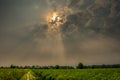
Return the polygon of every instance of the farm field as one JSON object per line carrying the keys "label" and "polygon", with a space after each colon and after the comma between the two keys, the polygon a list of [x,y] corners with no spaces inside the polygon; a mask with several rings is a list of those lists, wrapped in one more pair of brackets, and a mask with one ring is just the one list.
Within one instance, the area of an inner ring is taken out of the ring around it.
{"label": "farm field", "polygon": [[29,70],[21,69],[0,69],[0,80],[20,80],[28,71]]}
{"label": "farm field", "polygon": [[120,80],[120,68],[112,68],[110,69],[0,69],[0,80]]}

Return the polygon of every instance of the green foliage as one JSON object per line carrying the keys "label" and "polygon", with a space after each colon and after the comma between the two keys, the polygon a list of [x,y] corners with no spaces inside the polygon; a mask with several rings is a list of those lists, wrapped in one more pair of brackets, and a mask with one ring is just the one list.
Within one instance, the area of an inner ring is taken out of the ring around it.
{"label": "green foliage", "polygon": [[0,80],[20,80],[20,79],[27,71],[28,70],[18,69],[0,69]]}
{"label": "green foliage", "polygon": [[83,69],[84,65],[83,67],[83,63],[79,63],[77,67],[77,69]]}
{"label": "green foliage", "polygon": [[[102,69],[0,69],[0,80],[120,80],[120,68],[109,68],[105,69],[101,68]],[[27,77],[28,75],[29,79]]]}
{"label": "green foliage", "polygon": [[120,80],[120,75],[119,77],[120,73],[120,68],[116,69],[50,69],[52,70],[44,69],[36,69],[32,70],[35,74],[36,80]]}
{"label": "green foliage", "polygon": [[34,78],[34,73],[30,70],[25,74],[24,75],[20,80],[36,80],[35,76]]}

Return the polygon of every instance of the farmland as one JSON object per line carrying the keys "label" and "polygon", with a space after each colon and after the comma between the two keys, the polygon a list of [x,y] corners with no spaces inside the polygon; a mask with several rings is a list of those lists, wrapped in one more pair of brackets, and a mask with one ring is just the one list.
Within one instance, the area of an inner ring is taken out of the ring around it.
{"label": "farmland", "polygon": [[20,80],[28,71],[29,70],[19,69],[0,69],[0,80]]}
{"label": "farmland", "polygon": [[109,68],[107,69],[0,69],[0,80],[120,80],[120,68]]}

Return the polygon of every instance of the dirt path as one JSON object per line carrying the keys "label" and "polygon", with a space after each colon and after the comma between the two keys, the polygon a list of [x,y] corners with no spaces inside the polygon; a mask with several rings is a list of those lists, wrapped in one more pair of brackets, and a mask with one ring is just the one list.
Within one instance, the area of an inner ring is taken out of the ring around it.
{"label": "dirt path", "polygon": [[28,72],[26,76],[26,79],[29,80],[30,80],[30,72]]}
{"label": "dirt path", "polygon": [[32,71],[30,70],[19,80],[35,80],[35,76],[34,76]]}

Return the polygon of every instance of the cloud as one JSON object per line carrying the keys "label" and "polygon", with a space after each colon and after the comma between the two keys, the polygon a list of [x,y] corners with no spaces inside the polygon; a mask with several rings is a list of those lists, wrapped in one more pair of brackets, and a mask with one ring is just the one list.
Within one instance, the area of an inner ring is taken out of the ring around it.
{"label": "cloud", "polygon": [[[60,13],[65,15],[66,20],[64,24],[60,25],[59,30],[52,30],[48,25],[45,19],[46,18],[44,18],[37,20],[35,19],[37,18],[38,19],[38,14],[34,20],[33,17],[33,13],[35,14],[34,10],[30,16],[27,12],[26,11],[26,15],[28,14],[28,17],[32,16],[32,18],[27,18],[31,20],[32,21],[26,21],[28,25],[21,28],[16,26],[16,30],[12,32],[12,31],[15,27],[7,27],[8,31],[4,29],[6,32],[6,34],[0,34],[1,41],[2,46],[0,46],[1,50],[0,51],[1,55],[0,59],[1,58],[0,62],[4,65],[3,61],[7,64],[11,64],[30,65],[34,64],[34,65],[38,64],[43,65],[50,65],[61,64],[59,65],[69,64],[73,65],[79,62],[82,62],[86,64],[110,64],[119,63],[120,59],[119,57],[120,55],[120,41],[119,43],[120,37],[119,38],[120,32],[120,27],[119,29],[120,23],[120,10],[119,12],[120,7],[118,3],[119,3],[119,0],[116,1],[112,0],[48,0],[43,3],[48,7],[39,10],[43,13],[40,13],[40,16],[44,17],[48,14],[54,11],[60,12]],[[1,31],[3,31],[2,26]],[[3,33],[5,32],[0,32]]]}

